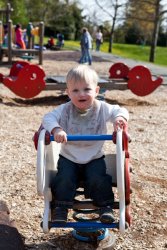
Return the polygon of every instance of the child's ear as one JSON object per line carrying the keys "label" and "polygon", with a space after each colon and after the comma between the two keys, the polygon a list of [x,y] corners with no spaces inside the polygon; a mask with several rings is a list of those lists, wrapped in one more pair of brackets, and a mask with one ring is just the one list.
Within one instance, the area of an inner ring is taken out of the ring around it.
{"label": "child's ear", "polygon": [[100,87],[98,85],[96,88],[96,95],[100,94],[99,93]]}
{"label": "child's ear", "polygon": [[69,97],[69,91],[67,87],[65,91],[66,92]]}

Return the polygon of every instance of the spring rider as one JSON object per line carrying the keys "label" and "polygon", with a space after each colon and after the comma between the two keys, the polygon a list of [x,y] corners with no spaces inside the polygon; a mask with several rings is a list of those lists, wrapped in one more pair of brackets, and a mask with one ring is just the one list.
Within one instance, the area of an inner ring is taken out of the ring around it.
{"label": "spring rider", "polygon": [[[108,140],[113,140],[115,153],[113,154],[106,154],[105,159],[106,159],[107,171],[112,177],[113,181],[113,186],[118,193],[118,197],[114,204],[114,208],[120,212],[116,222],[109,224],[101,223],[98,219],[97,213],[99,208],[94,206],[89,199],[81,199],[76,196],[72,210],[73,214],[72,221],[71,220],[64,224],[55,223],[51,222],[51,206],[52,196],[50,184],[57,171],[57,162],[61,145],[53,140],[53,136],[49,134],[46,130],[41,127],[34,135],[34,143],[37,150],[37,191],[39,195],[44,197],[44,210],[43,219],[41,225],[44,233],[48,233],[51,228],[73,228],[72,235],[78,240],[86,242],[90,242],[97,245],[98,249],[112,249],[115,243],[115,236],[108,230],[116,228],[123,234],[126,228],[131,225],[130,204],[130,178],[129,157],[128,146],[129,136],[125,130],[119,129],[117,132],[110,135],[68,135],[67,140],[69,141]],[[83,195],[82,187],[78,192],[79,197]]]}

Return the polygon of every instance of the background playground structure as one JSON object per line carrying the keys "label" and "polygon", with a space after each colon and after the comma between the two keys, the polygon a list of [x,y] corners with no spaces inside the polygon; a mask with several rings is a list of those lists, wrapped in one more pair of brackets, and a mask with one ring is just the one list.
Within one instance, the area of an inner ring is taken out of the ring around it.
{"label": "background playground structure", "polygon": [[[58,75],[45,77],[45,72],[38,65],[34,65],[27,62],[17,61],[11,68],[8,77],[0,73],[0,81],[14,93],[20,97],[28,99],[33,98],[38,95],[41,91],[46,90],[61,90],[66,89],[66,85],[65,76],[60,76]],[[135,95],[140,96],[145,96],[150,94],[158,87],[162,84],[163,80],[162,76],[157,76],[156,79],[152,79],[152,76],[150,71],[147,67],[140,65],[134,67],[130,69],[126,64],[118,62],[112,65],[109,69],[110,77],[99,77],[99,85],[102,91],[101,93],[104,94],[108,90],[116,89],[123,90],[130,89]],[[105,99],[102,94],[100,98]],[[121,79],[122,83],[119,82]]]}
{"label": "background playground structure", "polygon": [[1,36],[0,41],[2,42],[0,45],[0,60],[2,64],[3,56],[5,53],[8,57],[8,63],[12,63],[12,60],[14,56],[18,56],[24,59],[33,59],[33,56],[36,55],[38,56],[40,65],[43,64],[43,41],[44,27],[44,23],[42,22],[40,22],[39,26],[34,28],[32,31],[32,36],[31,40],[33,37],[34,36],[38,36],[39,40],[39,48],[36,49],[32,48],[32,47],[34,43],[33,40],[31,43],[31,48],[25,49],[21,49],[16,47],[14,44],[15,39],[14,38],[14,27],[11,20],[9,20],[8,25],[8,44],[4,46],[2,40],[3,42],[3,31],[2,22],[0,22],[0,34]]}
{"label": "background playground structure", "polygon": [[[6,10],[0,10],[0,13],[5,13],[6,17],[6,21],[5,25],[7,26],[6,40],[7,42],[8,43],[4,44],[4,34],[5,36],[4,27],[2,21],[0,21],[0,63],[2,63],[3,57],[5,54],[8,58],[8,63],[11,64],[12,62],[13,57],[16,56],[20,57],[24,59],[30,60],[34,58],[34,55],[37,55],[39,60],[39,64],[43,64],[43,47],[44,27],[44,23],[40,22],[37,26],[33,28],[33,25],[31,28],[31,24],[30,22],[27,26],[27,30],[25,34],[26,34],[28,38],[27,45],[28,49],[22,49],[18,48],[15,44],[15,30],[14,32],[15,27],[12,23],[12,20],[10,20],[10,12],[14,10],[10,8],[10,4],[7,4]],[[38,36],[38,40],[39,46],[35,50],[34,46],[34,37],[36,41]]]}

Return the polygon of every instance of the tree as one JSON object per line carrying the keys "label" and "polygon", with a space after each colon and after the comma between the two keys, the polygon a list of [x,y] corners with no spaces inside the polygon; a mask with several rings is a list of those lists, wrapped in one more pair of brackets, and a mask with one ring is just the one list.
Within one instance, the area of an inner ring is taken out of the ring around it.
{"label": "tree", "polygon": [[[1,0],[0,3],[0,9],[6,9],[7,5],[7,3],[10,3],[11,7],[13,10],[13,12],[11,12],[11,18],[14,24],[19,23],[23,24],[24,25],[28,22],[28,18],[26,14],[26,8],[25,1],[23,0],[4,1]],[[5,20],[4,20],[5,22],[7,21]]]}
{"label": "tree", "polygon": [[71,9],[74,20],[75,31],[74,32],[74,39],[76,40],[80,38],[80,34],[81,30],[84,25],[84,20],[83,20],[84,18],[82,16],[82,9],[78,8],[76,4],[74,3],[71,7]]}
{"label": "tree", "polygon": [[[111,21],[112,23],[110,32],[109,37],[110,35],[109,41],[109,45],[108,52],[112,52],[112,45],[113,41],[114,33],[116,22],[118,19],[118,11],[123,5],[124,7],[124,4],[120,4],[120,1],[119,0],[103,1],[104,2],[102,6],[102,3],[97,0],[95,0],[96,3],[102,11],[108,15],[111,19]],[[110,2],[109,4],[108,6],[108,2]]]}
{"label": "tree", "polygon": [[83,26],[83,19],[81,13],[82,13],[82,9],[78,8],[77,4],[75,2],[70,4],[65,2],[57,2],[56,4],[54,3],[49,10],[47,17],[47,22],[50,27],[57,32],[59,31],[60,32],[64,34],[66,39],[77,39],[82,26]]}
{"label": "tree", "polygon": [[[52,8],[53,2],[52,0],[42,0],[44,1],[38,0],[33,1],[27,0],[25,0],[26,4],[27,15],[29,19],[30,22],[37,22],[39,23],[41,21],[45,22],[47,25],[47,19],[49,11]],[[54,3],[56,7],[58,2],[58,0],[54,0]]]}
{"label": "tree", "polygon": [[129,44],[132,44],[141,43],[141,40],[144,41],[143,33],[142,32],[140,26],[137,22],[133,22],[130,26],[129,25],[125,35],[125,42]]}
{"label": "tree", "polygon": [[[154,9],[149,7],[151,6],[147,4],[146,5],[146,1],[142,1],[130,0],[132,1],[128,1],[126,8],[126,14],[125,16],[126,18],[124,23],[125,31],[126,32],[133,27],[138,27],[136,31],[137,31],[139,32],[138,37],[135,38],[138,39],[141,35],[142,33],[143,40],[149,42],[151,41],[151,31],[153,27],[152,18]],[[136,44],[136,42],[138,40],[134,41]]]}
{"label": "tree", "polygon": [[154,62],[155,56],[155,51],[157,43],[159,30],[160,24],[161,24],[163,15],[167,12],[167,10],[164,9],[165,5],[161,4],[164,2],[161,0],[143,0],[139,1],[135,0],[129,0],[127,5],[126,22],[127,26],[131,21],[131,23],[137,21],[139,24],[141,29],[143,29],[143,33],[147,38],[148,39],[149,38],[151,46],[150,49],[150,53],[149,60],[150,62]]}
{"label": "tree", "polygon": [[154,25],[152,35],[152,39],[150,53],[149,61],[152,62],[154,62],[155,58],[155,51],[157,43],[159,30],[160,24],[160,22],[164,14],[167,13],[167,10],[163,10],[162,7],[161,2],[162,4],[162,0],[156,0],[155,3],[155,10]]}

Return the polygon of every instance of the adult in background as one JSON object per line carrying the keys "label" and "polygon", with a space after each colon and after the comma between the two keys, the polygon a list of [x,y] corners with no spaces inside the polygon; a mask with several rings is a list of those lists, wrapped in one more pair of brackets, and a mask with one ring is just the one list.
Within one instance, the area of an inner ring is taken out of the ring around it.
{"label": "adult in background", "polygon": [[102,30],[98,30],[96,34],[96,51],[100,51],[100,47],[103,42],[103,35],[101,31]]}
{"label": "adult in background", "polygon": [[82,30],[81,41],[80,40],[81,50],[81,57],[79,61],[79,63],[83,63],[91,65],[92,63],[92,58],[90,50],[92,49],[92,40],[93,40],[87,28],[84,27]]}

